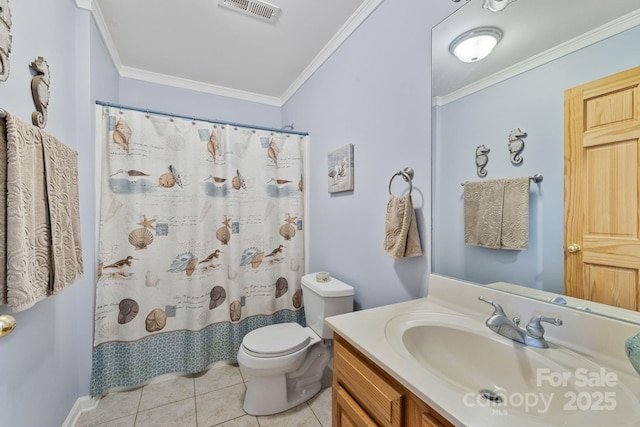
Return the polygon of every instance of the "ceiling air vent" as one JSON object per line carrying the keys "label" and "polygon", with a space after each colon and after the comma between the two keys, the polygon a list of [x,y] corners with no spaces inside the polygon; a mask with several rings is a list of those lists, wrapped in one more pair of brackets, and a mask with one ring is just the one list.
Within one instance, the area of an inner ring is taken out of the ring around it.
{"label": "ceiling air vent", "polygon": [[239,12],[248,15],[270,22],[275,22],[276,19],[280,11],[280,8],[266,2],[257,0],[219,0],[219,5]]}

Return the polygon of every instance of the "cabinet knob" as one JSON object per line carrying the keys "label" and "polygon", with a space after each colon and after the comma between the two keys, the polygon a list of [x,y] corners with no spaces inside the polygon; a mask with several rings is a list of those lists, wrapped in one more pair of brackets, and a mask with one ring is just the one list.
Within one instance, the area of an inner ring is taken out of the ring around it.
{"label": "cabinet knob", "polygon": [[580,251],[581,249],[580,245],[576,244],[577,243],[573,243],[568,246],[567,251],[570,253],[576,253]]}

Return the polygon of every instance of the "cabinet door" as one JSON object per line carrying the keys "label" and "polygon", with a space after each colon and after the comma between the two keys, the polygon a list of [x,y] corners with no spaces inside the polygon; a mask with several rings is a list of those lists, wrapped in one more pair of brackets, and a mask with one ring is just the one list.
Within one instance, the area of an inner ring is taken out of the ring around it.
{"label": "cabinet door", "polygon": [[440,421],[440,420],[429,413],[422,413],[421,426],[422,427],[446,427],[446,425],[441,422]]}
{"label": "cabinet door", "polygon": [[374,363],[356,349],[343,338],[336,334],[334,338],[334,370],[332,399],[333,427],[371,427],[375,426],[390,427],[453,427],[453,425],[424,402],[392,379]]}
{"label": "cabinet door", "polygon": [[339,386],[333,388],[333,427],[375,427],[378,425],[375,422],[349,394],[345,389]]}
{"label": "cabinet door", "polygon": [[335,338],[334,343],[334,384],[344,388],[347,393],[358,402],[367,413],[383,427],[402,427],[402,418],[403,394],[401,390],[378,373],[379,369],[374,366],[370,361],[353,350],[340,338]]}
{"label": "cabinet door", "polygon": [[405,426],[410,427],[453,427],[453,425],[428,405],[413,395],[408,397],[407,401]]}

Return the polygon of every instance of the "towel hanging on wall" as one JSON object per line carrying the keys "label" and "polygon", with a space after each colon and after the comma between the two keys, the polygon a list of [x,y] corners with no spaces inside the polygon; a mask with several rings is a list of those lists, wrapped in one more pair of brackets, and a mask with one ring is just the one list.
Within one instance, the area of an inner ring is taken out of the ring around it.
{"label": "towel hanging on wall", "polygon": [[522,177],[520,178],[497,179],[478,182],[468,182],[464,184],[464,230],[465,244],[473,245],[496,249],[523,250],[528,248],[529,206],[530,177]]}
{"label": "towel hanging on wall", "polygon": [[23,121],[8,112],[5,119],[0,121],[0,240],[0,303],[7,303],[11,312],[21,311],[28,308],[47,296],[59,293],[83,274],[82,251],[80,237],[77,153],[44,131]]}
{"label": "towel hanging on wall", "polygon": [[390,257],[395,259],[419,256],[422,255],[420,240],[417,227],[415,212],[410,193],[399,197],[390,195],[386,210],[384,250]]}

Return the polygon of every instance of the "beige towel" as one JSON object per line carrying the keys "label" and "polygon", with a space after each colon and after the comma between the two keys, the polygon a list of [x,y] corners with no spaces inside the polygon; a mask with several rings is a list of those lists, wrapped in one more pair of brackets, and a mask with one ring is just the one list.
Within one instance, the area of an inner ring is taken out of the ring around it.
{"label": "beige towel", "polygon": [[78,170],[78,164],[77,153],[54,137],[41,131],[43,143],[49,214],[51,227],[52,247],[51,261],[53,272],[53,281],[50,286],[50,294],[57,294],[83,276],[83,265],[81,241]]}
{"label": "beige towel", "polygon": [[7,192],[6,205],[0,205],[6,212],[5,230],[0,231],[0,235],[6,239],[6,275],[0,276],[0,283],[6,297],[5,301],[13,313],[30,307],[47,296],[58,293],[82,275],[83,269],[80,235],[77,165],[77,154],[48,134],[8,113],[4,123],[0,122],[0,127],[6,124],[6,137],[0,144],[6,147],[6,178],[0,175],[0,180],[5,182]]}
{"label": "beige towel", "polygon": [[464,236],[466,244],[496,249],[506,249],[517,250],[528,249],[529,201],[529,177],[489,180],[478,182],[467,182],[464,186]]}
{"label": "beige towel", "polygon": [[386,212],[385,230],[384,251],[391,257],[395,259],[406,257],[413,257],[422,255],[421,246],[417,226],[415,214],[410,194],[398,197],[392,195],[388,202]]}
{"label": "beige towel", "polygon": [[6,233],[7,227],[6,208],[7,198],[6,189],[7,167],[6,131],[4,120],[0,121],[0,305],[7,304],[6,260]]}
{"label": "beige towel", "polygon": [[488,180],[480,182],[467,182],[464,186],[464,236],[466,244],[480,246],[497,249],[501,247],[502,203],[503,203],[504,185],[504,180]]}
{"label": "beige towel", "polygon": [[501,243],[503,249],[520,250],[528,249],[529,212],[530,188],[530,178],[528,177],[512,178],[505,180],[503,205]]}

